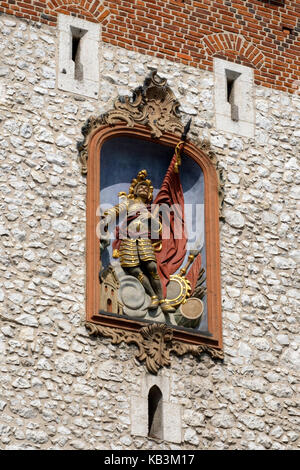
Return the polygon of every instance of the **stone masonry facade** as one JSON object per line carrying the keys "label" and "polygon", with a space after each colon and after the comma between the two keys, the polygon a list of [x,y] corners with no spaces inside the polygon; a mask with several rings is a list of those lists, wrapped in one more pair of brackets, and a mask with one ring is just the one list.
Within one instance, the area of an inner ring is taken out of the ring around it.
{"label": "stone masonry facade", "polygon": [[[299,230],[299,172],[297,164],[300,132],[299,123],[300,100],[298,94],[256,84],[254,90],[256,127],[254,138],[243,137],[216,130],[214,124],[214,75],[212,71],[104,42],[100,46],[100,92],[97,100],[58,90],[56,83],[58,31],[51,25],[3,14],[0,18],[0,331],[0,449],[190,449],[299,449],[299,335],[297,314],[299,303],[297,234]],[[131,397],[140,395],[146,371],[134,358],[135,346],[114,346],[107,339],[90,338],[85,327],[85,216],[86,178],[81,175],[76,144],[81,137],[81,128],[90,115],[97,115],[109,110],[118,95],[131,95],[131,90],[143,83],[145,76],[155,67],[159,75],[165,77],[181,104],[183,118],[192,117],[191,139],[208,138],[223,171],[225,198],[220,231],[223,314],[224,361],[215,361],[205,354],[200,361],[188,356],[181,358],[173,357],[171,367],[160,371],[159,376],[170,384],[170,402],[182,407],[181,443],[173,443],[132,435]],[[11,7],[22,3],[12,1]]]}
{"label": "stone masonry facade", "polygon": [[298,0],[132,0],[6,0],[0,2],[0,12],[56,27],[58,14],[62,13],[102,24],[102,40],[106,43],[160,58],[211,71],[213,66],[212,57],[217,56],[246,64],[255,64],[255,79],[257,84],[292,92],[295,81],[299,79],[300,25],[299,15],[300,9]]}

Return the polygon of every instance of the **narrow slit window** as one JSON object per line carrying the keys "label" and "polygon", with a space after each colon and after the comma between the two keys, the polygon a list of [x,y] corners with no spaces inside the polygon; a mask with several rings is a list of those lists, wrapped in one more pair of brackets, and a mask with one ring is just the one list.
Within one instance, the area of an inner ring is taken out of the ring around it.
{"label": "narrow slit window", "polygon": [[148,437],[154,437],[159,439],[163,439],[163,398],[162,393],[158,387],[155,384],[150,390],[148,396]]}
{"label": "narrow slit window", "polygon": [[82,39],[85,34],[87,31],[82,29],[76,28],[71,26],[72,41],[71,44],[72,49],[71,52],[72,61],[74,62],[74,76],[75,80],[82,81],[83,81],[84,77],[84,73],[83,64],[81,59],[82,53]]}
{"label": "narrow slit window", "polygon": [[230,103],[232,103],[233,95],[233,90],[234,80],[230,79],[227,76],[227,101]]}
{"label": "narrow slit window", "polygon": [[101,31],[100,24],[92,22],[80,18],[58,13],[59,40],[58,59],[58,89],[76,94],[93,98],[97,98],[99,93],[99,68],[100,64],[99,57],[99,47],[101,39]]}
{"label": "narrow slit window", "polygon": [[76,59],[78,52],[80,42],[80,38],[75,36],[72,36],[72,59],[75,63],[76,61]]}
{"label": "narrow slit window", "polygon": [[238,78],[241,74],[237,72],[236,72],[226,69],[225,71],[226,75],[227,93],[227,102],[230,103],[231,107],[231,118],[234,122],[239,120],[239,110],[236,98],[236,82]]}

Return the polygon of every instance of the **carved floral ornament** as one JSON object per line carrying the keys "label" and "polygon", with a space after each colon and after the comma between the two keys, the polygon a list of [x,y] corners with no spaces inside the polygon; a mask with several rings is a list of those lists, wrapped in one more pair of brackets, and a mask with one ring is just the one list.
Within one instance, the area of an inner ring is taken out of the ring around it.
{"label": "carved floral ornament", "polygon": [[[100,180],[96,180],[94,176],[100,174],[98,164],[93,164],[100,158],[95,154],[96,144],[96,136],[102,134],[115,134],[121,127],[123,133],[138,132],[140,136],[147,134],[154,140],[173,142],[177,143],[185,128],[182,122],[179,108],[180,104],[176,99],[166,80],[158,77],[155,70],[146,79],[143,86],[134,90],[132,97],[118,97],[114,104],[114,109],[98,117],[90,117],[82,129],[84,140],[78,143],[78,147],[82,169],[82,173],[88,177],[87,224],[87,261],[87,319],[86,326],[90,335],[110,338],[112,343],[116,345],[123,342],[137,346],[138,350],[135,356],[140,362],[144,362],[149,372],[156,374],[161,367],[170,366],[170,353],[180,356],[191,354],[196,357],[200,357],[202,353],[209,353],[212,358],[223,359],[223,353],[220,342],[215,337],[211,340],[207,339],[202,343],[194,334],[194,339],[184,333],[173,330],[172,325],[157,322],[145,324],[124,317],[120,320],[112,317],[101,318],[99,311],[99,306],[95,300],[97,296],[96,292],[100,288],[95,284],[98,278],[99,268],[98,261],[99,255],[98,251],[99,240],[95,238],[95,218],[96,200],[91,189],[94,184],[96,194],[99,190]],[[222,180],[215,155],[210,149],[209,141],[198,142],[194,148],[204,151],[208,158],[212,171],[217,177],[219,184],[219,209],[217,196],[213,211],[218,220],[218,209],[220,214],[223,199]],[[217,319],[212,322],[220,329],[220,321]],[[220,311],[220,301],[215,309]],[[92,170],[88,173],[88,165]],[[219,279],[215,282],[219,287]],[[88,164],[88,154],[91,160]],[[218,233],[217,227],[214,233]]]}
{"label": "carved floral ornament", "polygon": [[157,374],[160,368],[171,366],[170,354],[173,353],[178,356],[182,356],[186,354],[191,354],[196,357],[200,357],[204,353],[208,353],[213,359],[223,359],[224,355],[222,350],[218,350],[212,347],[204,345],[193,345],[174,340],[173,335],[173,329],[164,324],[152,324],[143,328],[138,332],[130,332],[125,330],[114,328],[110,328],[99,325],[93,323],[87,322],[86,325],[90,336],[98,335],[99,336],[111,338],[112,344],[117,345],[123,342],[136,345],[138,347],[138,351],[134,357],[141,362],[145,362],[147,369],[150,373]]}
{"label": "carved floral ornament", "polygon": [[184,128],[180,118],[179,103],[176,99],[172,91],[167,85],[167,80],[158,77],[155,70],[145,79],[144,85],[134,90],[131,98],[127,96],[117,98],[114,104],[114,109],[98,117],[90,117],[82,129],[82,133],[85,137],[84,141],[78,144],[83,175],[87,173],[87,164],[89,136],[92,131],[103,125],[114,125],[124,121],[130,127],[134,127],[135,124],[142,124],[150,127],[152,137],[159,139],[163,133],[168,132],[175,134],[181,134]]}
{"label": "carved floral ornament", "polygon": [[[144,85],[134,90],[132,97],[124,96],[126,97],[119,96],[114,103],[114,108],[106,113],[98,117],[91,116],[83,127],[82,133],[85,139],[77,144],[80,157],[81,171],[83,175],[87,174],[87,166],[89,137],[93,131],[102,126],[107,125],[113,126],[122,122],[126,122],[127,126],[133,128],[135,124],[143,124],[150,128],[152,137],[159,139],[163,134],[168,132],[177,135],[181,135],[184,129],[179,109],[180,105],[173,92],[167,84],[167,80],[159,77],[154,69],[144,81]],[[210,148],[210,144],[208,140],[196,141],[196,146],[206,152],[208,156],[212,161],[217,171],[219,186],[219,200],[220,218],[224,196],[222,171],[219,169],[217,159],[214,153]]]}

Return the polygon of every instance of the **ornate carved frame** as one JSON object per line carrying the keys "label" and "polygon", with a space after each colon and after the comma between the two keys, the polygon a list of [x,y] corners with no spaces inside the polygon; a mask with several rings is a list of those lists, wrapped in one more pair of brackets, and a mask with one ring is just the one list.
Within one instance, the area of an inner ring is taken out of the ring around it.
{"label": "ornate carved frame", "polygon": [[131,136],[145,140],[155,141],[174,148],[178,142],[183,128],[178,110],[178,104],[170,88],[166,86],[166,81],[158,79],[154,71],[145,82],[144,87],[134,91],[133,100],[119,98],[115,104],[115,109],[99,118],[90,118],[83,130],[84,141],[78,144],[82,166],[82,173],[87,175],[87,199],[86,278],[86,325],[90,334],[111,338],[112,344],[119,344],[123,341],[128,344],[134,344],[139,348],[136,357],[140,362],[145,361],[147,369],[155,375],[161,367],[170,365],[170,352],[180,356],[189,353],[198,357],[205,351],[215,358],[222,359],[221,301],[219,234],[219,213],[220,201],[219,197],[220,187],[219,176],[210,156],[190,142],[186,142],[184,152],[203,169],[205,185],[205,219],[207,262],[206,270],[207,286],[208,329],[211,333],[211,337],[181,328],[170,327],[163,323],[151,323],[147,321],[129,319],[99,311],[99,291],[100,247],[96,232],[99,219],[96,215],[100,202],[100,157],[102,144],[110,138],[120,136]]}

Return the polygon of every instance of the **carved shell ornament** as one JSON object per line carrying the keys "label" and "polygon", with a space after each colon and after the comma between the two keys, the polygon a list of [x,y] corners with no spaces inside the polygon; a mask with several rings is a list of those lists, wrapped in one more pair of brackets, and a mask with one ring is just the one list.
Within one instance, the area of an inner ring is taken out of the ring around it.
{"label": "carved shell ornament", "polygon": [[[87,174],[87,167],[89,136],[92,131],[102,126],[107,125],[112,126],[124,121],[128,127],[134,127],[135,123],[145,125],[150,128],[152,137],[159,139],[163,133],[169,132],[169,133],[181,135],[184,129],[184,125],[181,120],[180,105],[173,92],[167,84],[167,79],[162,78],[157,75],[157,71],[153,70],[145,80],[143,85],[134,90],[131,97],[125,96],[120,96],[115,100],[113,109],[98,117],[91,116],[82,128],[83,140],[78,142],[77,145],[81,166],[81,172],[83,175]],[[206,140],[196,142],[197,146],[207,152],[215,167],[218,175],[219,183],[219,200],[220,218],[222,217],[221,213],[224,197],[222,172],[218,167],[218,163],[215,155],[210,148],[210,143]]]}
{"label": "carved shell ornament", "polygon": [[176,99],[174,94],[167,84],[167,80],[157,76],[157,71],[153,70],[145,80],[144,85],[134,90],[132,96],[118,97],[114,103],[114,108],[106,113],[98,117],[91,116],[81,130],[85,139],[77,144],[82,168],[82,174],[87,174],[87,166],[89,134],[94,130],[103,125],[114,125],[124,121],[130,127],[134,127],[135,124],[143,124],[149,127],[154,138],[159,138],[163,133],[168,132],[181,135],[183,131],[184,126],[181,120],[179,109],[180,103]]}

